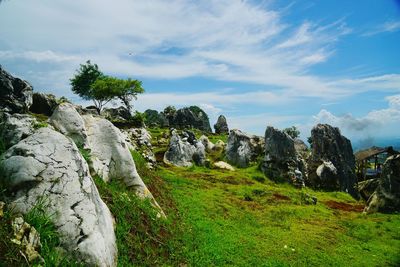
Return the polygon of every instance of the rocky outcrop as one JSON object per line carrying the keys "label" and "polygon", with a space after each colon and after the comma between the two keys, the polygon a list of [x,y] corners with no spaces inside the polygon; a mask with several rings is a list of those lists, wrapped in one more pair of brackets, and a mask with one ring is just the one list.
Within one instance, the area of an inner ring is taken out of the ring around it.
{"label": "rocky outcrop", "polygon": [[209,140],[207,136],[203,135],[199,138],[199,142],[200,140],[204,146],[207,153],[208,153],[212,152],[214,148],[214,144]]}
{"label": "rocky outcrop", "polygon": [[170,141],[168,149],[164,155],[164,163],[180,167],[189,167],[193,165],[192,160],[198,165],[204,165],[206,157],[205,152],[205,148],[201,141],[196,140],[191,134],[187,132],[183,132],[181,137],[176,130],[172,130],[171,135]]}
{"label": "rocky outcrop", "polygon": [[88,146],[90,148],[91,154],[92,167],[95,173],[101,177],[106,182],[112,179],[120,179],[128,186],[133,186],[136,190],[139,196],[153,198],[151,194],[145,185],[137,172],[136,167],[129,149],[129,147],[125,140],[125,137],[118,128],[117,128],[109,121],[100,117],[95,117],[91,115],[83,115],[87,134]]}
{"label": "rocky outcrop", "polygon": [[107,119],[111,121],[121,121],[130,120],[132,117],[132,115],[127,108],[121,106],[117,108],[107,108],[102,110],[101,115],[105,117]]}
{"label": "rocky outcrop", "polygon": [[100,266],[116,266],[116,246],[112,218],[109,210],[101,199],[92,179],[87,164],[80,154],[78,149],[74,143],[63,135],[48,128],[41,128],[34,134],[19,142],[2,155],[0,162],[0,180],[7,190],[6,199],[14,210],[23,214],[27,213],[40,203],[41,207],[50,217],[57,230],[61,236],[62,246],[70,253],[86,264]]}
{"label": "rocky outcrop", "polygon": [[339,129],[326,124],[319,124],[313,128],[311,133],[312,147],[312,152],[308,166],[308,177],[307,184],[313,187],[328,190],[338,190],[347,192],[356,197],[358,195],[355,189],[356,181],[356,177],[354,172],[355,168],[355,160],[350,140],[343,136],[341,134]]}
{"label": "rocky outcrop", "polygon": [[307,175],[301,156],[297,151],[295,145],[295,141],[286,133],[270,126],[268,126],[265,133],[265,157],[263,163],[262,168],[266,176],[276,181],[285,181],[290,182],[299,187],[304,186],[304,179]]}
{"label": "rocky outcrop", "polygon": [[357,187],[358,192],[359,192],[362,199],[367,202],[376,190],[379,185],[379,179],[377,178],[373,179],[369,179],[361,182],[358,182]]}
{"label": "rocky outcrop", "polygon": [[196,106],[192,106],[177,110],[169,122],[169,126],[180,129],[190,129],[194,128],[204,132],[212,132],[207,114],[200,108]]}
{"label": "rocky outcrop", "polygon": [[0,115],[0,138],[2,139],[4,148],[8,148],[16,144],[21,140],[33,134],[35,130],[35,126],[37,122],[35,118],[27,114],[12,114],[4,113]]}
{"label": "rocky outcrop", "polygon": [[159,127],[163,128],[165,127],[169,127],[169,121],[165,115],[164,112],[159,112],[155,110],[154,110],[149,109],[144,112],[145,116],[145,120],[146,124],[147,125],[151,127]]}
{"label": "rocky outcrop", "polygon": [[18,78],[14,77],[3,69],[0,64],[0,109],[7,112],[12,113],[26,113],[29,109],[32,103],[32,86],[27,82]]}
{"label": "rocky outcrop", "polygon": [[220,115],[217,120],[216,124],[214,125],[215,133],[218,134],[228,134],[229,132],[229,130],[226,118],[222,115]]}
{"label": "rocky outcrop", "polygon": [[252,135],[249,135],[240,131],[240,130],[235,129],[230,131],[226,151],[226,155],[228,162],[238,167],[244,168],[249,166],[253,162],[260,156],[263,155],[265,146],[264,139],[260,137]]}
{"label": "rocky outcrop", "polygon": [[33,98],[32,96],[33,101],[31,106],[29,110],[34,113],[48,115],[46,116],[51,116],[58,104],[54,95],[49,94],[37,93],[33,93]]}
{"label": "rocky outcrop", "polygon": [[137,151],[140,152],[143,157],[147,162],[147,166],[150,170],[151,169],[155,168],[157,162],[154,154],[152,148],[151,140],[152,138],[150,133],[144,128],[133,128],[123,131],[127,136],[130,144],[132,144],[132,149]]}
{"label": "rocky outcrop", "polygon": [[388,157],[385,163],[384,162],[382,173],[377,187],[374,193],[369,197],[365,211],[369,213],[374,212],[400,212],[400,154],[399,154]]}
{"label": "rocky outcrop", "polygon": [[63,103],[58,106],[55,110],[52,115],[49,119],[49,122],[60,132],[65,135],[69,137],[80,147],[87,147],[87,135],[84,122],[81,116],[77,111],[74,105],[69,103]]}

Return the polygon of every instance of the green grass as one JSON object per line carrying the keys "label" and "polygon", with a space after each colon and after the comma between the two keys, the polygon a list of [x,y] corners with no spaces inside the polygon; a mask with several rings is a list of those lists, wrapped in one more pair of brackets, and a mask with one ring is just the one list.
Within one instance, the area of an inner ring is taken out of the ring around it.
{"label": "green grass", "polygon": [[[321,192],[308,189],[298,190],[287,184],[276,184],[267,179],[259,179],[262,175],[255,166],[251,168],[228,172],[197,167],[185,168],[162,168],[157,171],[163,177],[170,189],[183,225],[187,227],[182,238],[187,248],[184,254],[189,266],[366,266],[397,266],[400,262],[400,214],[388,214],[363,215],[359,209],[362,203],[357,202],[346,193],[336,192]],[[346,211],[329,207],[328,203],[338,203],[345,203],[358,211]],[[318,197],[317,205],[309,205],[304,199],[305,194]]]}

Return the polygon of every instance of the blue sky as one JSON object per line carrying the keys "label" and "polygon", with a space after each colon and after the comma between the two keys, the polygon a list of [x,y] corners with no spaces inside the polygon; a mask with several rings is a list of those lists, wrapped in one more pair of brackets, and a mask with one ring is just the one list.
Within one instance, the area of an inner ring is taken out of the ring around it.
{"label": "blue sky", "polygon": [[140,111],[150,108],[161,110],[167,105],[183,106],[198,105],[207,111],[213,124],[219,114],[225,114],[231,127],[262,135],[267,125],[282,128],[295,125],[301,130],[303,138],[309,136],[311,127],[320,121],[340,127],[343,133],[355,142],[385,138],[400,138],[400,0],[317,1],[268,1],[213,0],[203,1],[181,0],[121,0],[117,1],[91,0],[76,1],[52,0],[10,0],[0,3],[0,64],[14,74],[31,82],[35,90],[66,96],[76,102],[84,104],[70,92],[69,81],[78,65],[90,58],[107,74],[124,78],[130,77],[142,80],[146,91],[133,105]]}

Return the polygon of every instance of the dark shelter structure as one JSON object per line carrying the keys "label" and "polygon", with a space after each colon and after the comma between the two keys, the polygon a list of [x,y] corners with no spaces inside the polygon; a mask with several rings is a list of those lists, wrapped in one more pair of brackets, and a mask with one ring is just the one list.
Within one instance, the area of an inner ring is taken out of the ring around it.
{"label": "dark shelter structure", "polygon": [[379,178],[381,174],[383,165],[387,158],[392,155],[399,154],[399,152],[394,150],[392,146],[384,148],[374,146],[364,150],[359,151],[355,153],[356,163],[356,173],[359,181],[366,180],[374,178]]}

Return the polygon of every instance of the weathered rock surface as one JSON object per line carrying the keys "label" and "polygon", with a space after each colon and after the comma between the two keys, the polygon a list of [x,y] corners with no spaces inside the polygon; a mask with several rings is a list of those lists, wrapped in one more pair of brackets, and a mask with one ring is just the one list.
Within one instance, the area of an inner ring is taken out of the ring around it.
{"label": "weathered rock surface", "polygon": [[[356,198],[358,195],[355,188],[356,182],[356,177],[354,172],[355,168],[355,160],[350,140],[343,136],[341,134],[339,129],[326,124],[318,124],[313,128],[311,133],[312,145],[312,152],[308,166],[308,177],[307,184],[315,188],[319,188],[327,190],[338,190],[347,192]],[[337,171],[335,173],[332,168],[328,167],[329,161]],[[322,169],[323,171],[316,171]],[[324,167],[321,166],[323,163]]]}
{"label": "weathered rock surface", "polygon": [[381,176],[379,179],[379,183],[375,191],[368,200],[367,205],[364,211],[369,213],[374,212],[400,212],[400,154],[388,157],[383,167]]}
{"label": "weathered rock surface", "polygon": [[121,106],[117,108],[107,108],[102,110],[101,115],[103,115],[106,119],[111,120],[117,120],[121,121],[128,120],[132,118],[132,114],[126,108],[122,106]]}
{"label": "weathered rock surface", "polygon": [[51,124],[59,131],[63,134],[71,138],[78,146],[83,147],[87,147],[87,135],[84,121],[81,116],[77,111],[74,105],[69,103],[63,103],[58,106],[55,110],[52,115],[49,119],[50,124]]}
{"label": "weathered rock surface", "polygon": [[152,149],[151,138],[152,140],[151,134],[144,128],[132,128],[125,131],[123,131],[127,136],[130,144],[132,144],[132,149],[137,151],[140,152],[143,157],[147,162],[147,166],[151,169],[153,169],[156,165],[156,159]]}
{"label": "weathered rock surface", "polygon": [[2,138],[4,147],[8,148],[16,144],[21,140],[33,134],[35,130],[34,126],[37,122],[35,118],[27,114],[12,114],[4,113],[0,115],[0,138]]}
{"label": "weathered rock surface", "polygon": [[163,112],[159,112],[155,110],[154,110],[149,109],[144,112],[146,120],[145,120],[147,125],[151,127],[160,127],[164,128],[165,127],[169,127],[169,121]]}
{"label": "weathered rock surface", "polygon": [[239,130],[235,129],[230,131],[226,151],[226,155],[228,162],[238,167],[244,168],[247,167],[261,155],[263,155],[265,146],[264,139],[260,137],[252,135],[249,135]]}
{"label": "weathered rock surface", "polygon": [[15,211],[26,215],[37,203],[41,202],[46,213],[49,214],[61,237],[62,244],[64,248],[83,262],[89,265],[112,266],[116,265],[116,247],[111,214],[107,207],[101,199],[90,175],[87,164],[80,154],[78,149],[72,141],[61,134],[48,128],[41,128],[34,134],[21,141],[9,149],[2,157],[0,161],[0,179],[7,189],[7,201]]}
{"label": "weathered rock surface", "polygon": [[169,122],[169,126],[180,129],[189,129],[193,128],[205,132],[212,132],[211,129],[208,116],[203,110],[196,106],[192,106],[177,110]]}
{"label": "weathered rock surface", "polygon": [[164,155],[164,162],[167,164],[174,165],[180,167],[188,167],[192,166],[192,161],[195,150],[194,146],[188,142],[187,138],[181,138],[177,132],[177,131],[173,130],[172,132],[168,149]]}
{"label": "weathered rock surface", "polygon": [[85,123],[87,135],[88,145],[91,151],[92,167],[96,174],[97,174],[106,182],[112,179],[121,179],[126,185],[135,187],[139,196],[152,198],[151,194],[145,185],[137,172],[136,167],[129,149],[129,147],[125,140],[125,137],[117,127],[116,127],[109,121],[100,117],[95,117],[91,115],[84,115],[83,118]]}
{"label": "weathered rock surface", "polygon": [[358,182],[357,186],[357,190],[358,190],[363,200],[368,201],[379,185],[379,179],[377,178],[373,179],[371,179],[360,182]]}
{"label": "weathered rock surface", "polygon": [[14,113],[26,113],[29,109],[32,103],[32,86],[27,82],[18,78],[14,77],[3,69],[0,64],[0,108],[7,112]]}
{"label": "weathered rock surface", "polygon": [[307,175],[301,156],[297,151],[295,145],[295,141],[286,133],[270,126],[268,126],[265,133],[265,157],[263,163],[262,168],[267,177],[277,181],[285,181],[290,182],[299,187],[304,186],[304,179]]}
{"label": "weathered rock surface", "polygon": [[34,92],[33,95],[32,100],[33,100],[29,110],[34,113],[48,115],[46,116],[51,116],[58,104],[54,95],[48,94],[38,93]]}
{"label": "weathered rock surface", "polygon": [[214,148],[214,144],[209,140],[207,136],[203,135],[199,138],[199,141],[201,141],[205,148],[206,152],[210,153],[211,152],[212,152]]}
{"label": "weathered rock surface", "polygon": [[234,167],[227,163],[223,161],[217,161],[219,162],[215,162],[213,165],[215,168],[229,170],[229,171],[233,171],[235,170]]}
{"label": "weathered rock surface", "polygon": [[214,125],[215,133],[220,134],[228,134],[229,132],[229,130],[226,118],[222,115],[220,115],[217,120],[216,124]]}

